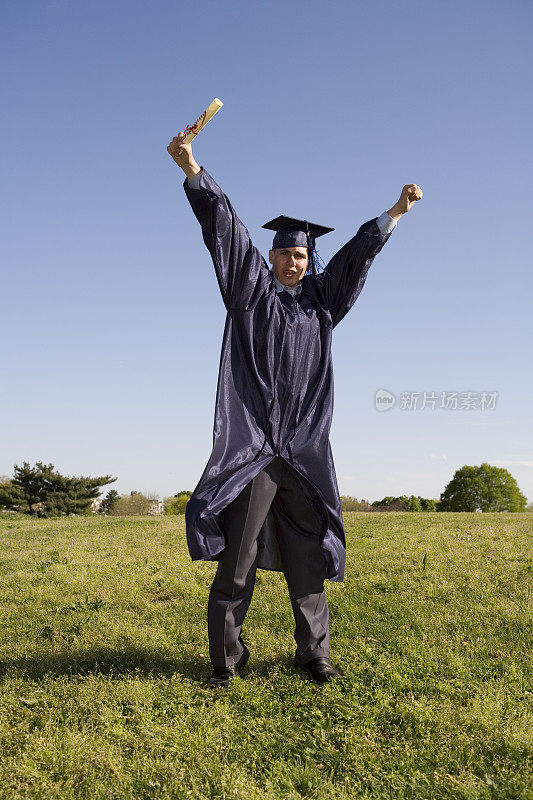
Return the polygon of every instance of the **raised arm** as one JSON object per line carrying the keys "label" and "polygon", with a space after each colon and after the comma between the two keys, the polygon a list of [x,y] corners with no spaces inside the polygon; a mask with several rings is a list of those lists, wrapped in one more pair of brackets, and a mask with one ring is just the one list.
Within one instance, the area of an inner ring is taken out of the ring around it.
{"label": "raised arm", "polygon": [[363,224],[352,239],[345,244],[331,259],[317,280],[322,284],[324,296],[332,318],[332,326],[335,327],[349,311],[357,299],[364,285],[368,271],[374,259],[388,240],[397,222],[403,214],[408,212],[414,203],[422,197],[422,190],[415,184],[409,184],[404,187],[397,203],[387,212]]}
{"label": "raised arm", "polygon": [[187,176],[184,182],[184,189],[194,213],[201,225],[203,238],[212,258],[220,290],[226,307],[247,308],[255,302],[270,279],[268,268],[264,259],[252,243],[247,229],[238,217],[229,200],[209,173],[197,164],[192,153],[191,144],[181,144],[184,134],[180,132],[179,137],[175,137],[166,149],[174,160],[183,170]]}

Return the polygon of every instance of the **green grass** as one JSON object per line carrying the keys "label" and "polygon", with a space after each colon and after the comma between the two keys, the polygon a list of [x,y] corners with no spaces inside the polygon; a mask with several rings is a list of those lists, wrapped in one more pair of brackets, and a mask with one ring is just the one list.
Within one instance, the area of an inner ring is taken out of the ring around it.
{"label": "green grass", "polygon": [[533,699],[532,669],[532,514],[347,513],[348,561],[344,584],[325,582],[331,618],[332,660],[346,677],[321,689],[292,672],[293,620],[283,575],[261,571],[243,633],[252,655],[243,677],[226,690],[210,690],[203,685],[210,672],[206,624],[207,595],[216,564],[190,561],[185,544],[183,517],[145,518],[69,518],[56,521],[0,516],[0,594],[2,611],[0,745],[0,798],[116,799],[275,800],[362,798],[533,799],[532,777]]}

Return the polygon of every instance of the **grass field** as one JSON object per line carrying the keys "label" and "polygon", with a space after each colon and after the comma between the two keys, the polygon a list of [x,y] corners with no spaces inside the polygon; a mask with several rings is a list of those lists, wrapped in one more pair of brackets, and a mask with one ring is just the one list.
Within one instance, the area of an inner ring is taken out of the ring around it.
{"label": "grass field", "polygon": [[6,515],[0,517],[0,594],[2,606],[0,748],[0,798],[116,799],[275,800],[362,798],[533,799],[532,558],[533,514],[347,513],[348,559],[346,579],[342,584],[325,582],[331,618],[332,662],[343,670],[344,678],[321,689],[292,672],[293,620],[283,575],[261,571],[243,633],[252,655],[244,675],[227,690],[210,690],[203,685],[210,672],[206,624],[206,603],[215,563],[190,562],[185,543],[183,517],[135,518],[90,517],[38,520]]}

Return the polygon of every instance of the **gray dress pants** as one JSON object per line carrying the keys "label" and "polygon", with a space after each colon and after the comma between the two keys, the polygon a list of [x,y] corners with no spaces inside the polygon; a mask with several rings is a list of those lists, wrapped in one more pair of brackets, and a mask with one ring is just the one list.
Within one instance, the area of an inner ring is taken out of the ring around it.
{"label": "gray dress pants", "polygon": [[208,605],[209,654],[214,668],[233,668],[242,655],[244,645],[241,636],[241,630],[254,590],[258,551],[257,539],[270,508],[274,517],[278,542],[296,625],[294,635],[297,646],[294,662],[302,664],[318,656],[329,657],[329,614],[324,589],[326,565],[320,544],[321,518],[306,498],[296,476],[280,457],[276,456],[241,492],[220,514],[228,546],[220,553],[217,571],[210,590]]}

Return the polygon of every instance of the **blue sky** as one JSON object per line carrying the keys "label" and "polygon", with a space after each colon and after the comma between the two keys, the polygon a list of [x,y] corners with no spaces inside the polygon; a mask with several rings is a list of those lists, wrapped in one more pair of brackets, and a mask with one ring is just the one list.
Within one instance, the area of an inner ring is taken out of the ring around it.
{"label": "blue sky", "polygon": [[[211,452],[215,394],[225,313],[209,256],[182,187],[183,174],[165,150],[169,140],[218,96],[225,106],[193,144],[195,156],[226,192],[260,250],[267,255],[272,240],[261,224],[282,213],[323,223],[336,229],[319,243],[325,262],[367,221],[393,205],[405,183],[418,182],[425,195],[401,221],[373,265],[358,301],[334,332],[335,406],[331,439],[340,492],[369,500],[404,493],[437,498],[458,467],[485,462],[508,468],[531,503],[533,496],[531,329],[531,157],[532,5],[527,2],[339,2],[201,3],[55,0],[21,3],[5,0],[0,17],[3,88],[1,143],[4,189],[0,315],[2,353],[0,474],[11,474],[15,462],[44,460],[67,474],[115,475],[120,493],[134,489],[167,495],[196,485]],[[375,392],[381,388],[393,394],[435,392],[475,392],[472,410],[431,408],[375,410]],[[495,408],[478,408],[483,392],[498,392]]]}

